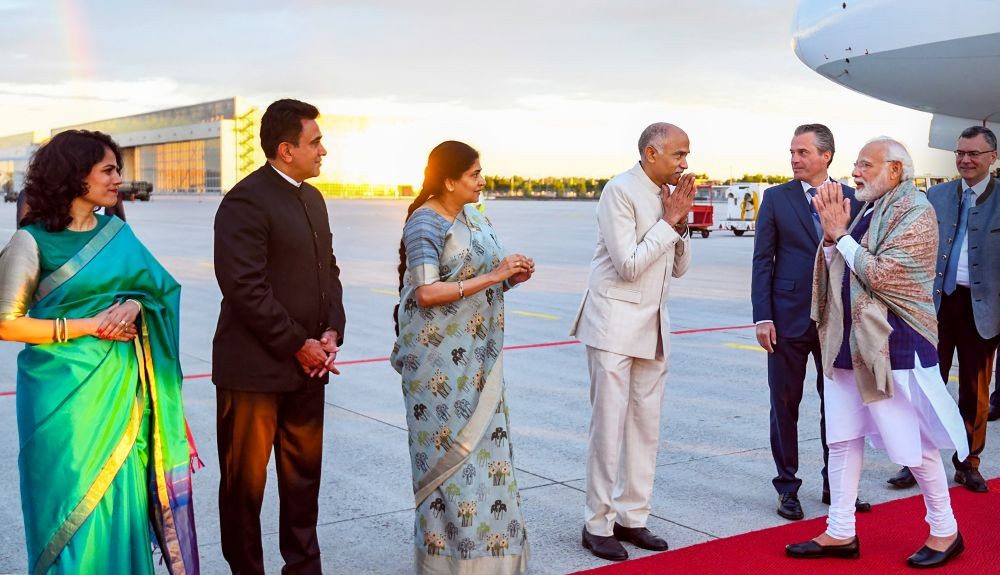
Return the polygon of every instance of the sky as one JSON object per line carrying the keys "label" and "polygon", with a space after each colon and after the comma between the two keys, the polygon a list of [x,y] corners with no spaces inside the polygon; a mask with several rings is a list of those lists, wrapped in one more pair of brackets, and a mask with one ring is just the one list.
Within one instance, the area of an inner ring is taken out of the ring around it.
{"label": "sky", "polygon": [[263,107],[276,98],[292,97],[316,104],[325,115],[365,116],[370,130],[336,146],[361,180],[418,184],[428,151],[443,139],[461,139],[480,150],[485,173],[498,175],[607,177],[628,169],[638,159],[637,136],[648,123],[665,120],[684,128],[691,138],[690,170],[721,179],[752,173],[789,174],[788,143],[797,124],[820,122],[834,130],[838,150],[831,168],[833,177],[847,176],[858,151],[869,138],[885,134],[901,140],[913,153],[917,174],[954,175],[953,155],[926,147],[930,115],[881,102],[829,82],[801,63],[792,51],[790,31],[797,0],[572,0],[443,1],[437,0],[293,1],[286,2],[190,0],[163,2],[56,0],[0,0],[0,136],[239,96]]}

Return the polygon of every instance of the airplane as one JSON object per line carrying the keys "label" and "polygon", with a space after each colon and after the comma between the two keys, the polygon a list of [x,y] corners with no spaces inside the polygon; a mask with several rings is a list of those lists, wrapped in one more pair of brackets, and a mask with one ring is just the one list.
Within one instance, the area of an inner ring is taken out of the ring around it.
{"label": "airplane", "polygon": [[792,47],[799,59],[816,72],[842,86],[884,101],[933,114],[928,141],[930,147],[946,150],[953,149],[956,134],[971,125],[982,125],[1000,133],[1000,1],[994,0],[801,0],[792,24]]}

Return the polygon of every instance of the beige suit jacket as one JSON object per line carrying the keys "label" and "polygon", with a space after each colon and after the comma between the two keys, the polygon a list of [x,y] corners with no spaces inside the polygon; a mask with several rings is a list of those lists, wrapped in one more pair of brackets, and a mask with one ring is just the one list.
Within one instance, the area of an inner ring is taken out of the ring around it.
{"label": "beige suit jacket", "polygon": [[690,238],[681,236],[662,219],[663,211],[660,188],[646,175],[638,162],[634,167],[610,180],[604,189],[598,204],[598,242],[591,265],[587,288],[570,332],[588,346],[622,355],[646,359],[658,359],[658,342],[663,341],[662,353],[668,353],[670,323],[667,305],[669,286],[672,277],[680,277],[687,271],[690,261]]}

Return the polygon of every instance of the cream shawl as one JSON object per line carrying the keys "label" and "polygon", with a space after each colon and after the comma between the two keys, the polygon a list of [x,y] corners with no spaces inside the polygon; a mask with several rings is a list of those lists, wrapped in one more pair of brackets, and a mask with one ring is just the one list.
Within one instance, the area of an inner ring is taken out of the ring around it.
{"label": "cream shawl", "polygon": [[[861,248],[856,252],[853,273],[840,252],[835,252],[828,266],[822,246],[818,249],[814,270],[811,317],[818,325],[824,374],[831,378],[834,362],[841,348],[844,335],[842,289],[844,273],[849,273],[850,310],[852,325],[849,342],[854,374],[862,400],[867,403],[891,397],[893,393],[889,348],[889,336],[892,330],[887,319],[887,311],[891,311],[934,345],[937,345],[937,322],[932,293],[938,242],[936,215],[926,196],[907,179],[875,202],[870,227],[860,241]],[[856,217],[855,224],[864,216],[864,211]]]}

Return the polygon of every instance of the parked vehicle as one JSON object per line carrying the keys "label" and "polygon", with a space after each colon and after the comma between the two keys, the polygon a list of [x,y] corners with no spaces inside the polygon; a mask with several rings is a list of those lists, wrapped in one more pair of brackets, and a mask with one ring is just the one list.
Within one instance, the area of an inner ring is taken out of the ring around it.
{"label": "parked vehicle", "polygon": [[707,184],[697,186],[693,204],[688,216],[688,226],[691,233],[699,232],[702,238],[708,238],[712,228],[714,220],[714,207],[712,199],[712,186]]}
{"label": "parked vehicle", "polygon": [[4,199],[5,203],[10,202],[17,202],[18,192],[14,190],[13,184],[11,180],[7,180],[7,181],[3,183],[2,187],[4,194]]}
{"label": "parked vehicle", "polygon": [[[943,176],[935,176],[927,174],[929,175],[917,176],[914,179],[914,183],[917,188],[925,192],[932,186],[949,181],[951,178]],[[853,186],[853,182],[847,184]]]}
{"label": "parked vehicle", "polygon": [[755,231],[755,223],[762,198],[765,189],[773,184],[739,182],[729,186],[725,193],[725,218],[717,221],[713,228],[715,230],[730,230],[737,236],[742,236],[746,231]]}
{"label": "parked vehicle", "polygon": [[134,201],[137,199],[141,201],[149,201],[150,197],[153,192],[153,187],[152,183],[145,181],[131,181],[123,182],[119,187],[119,193],[126,201]]}

